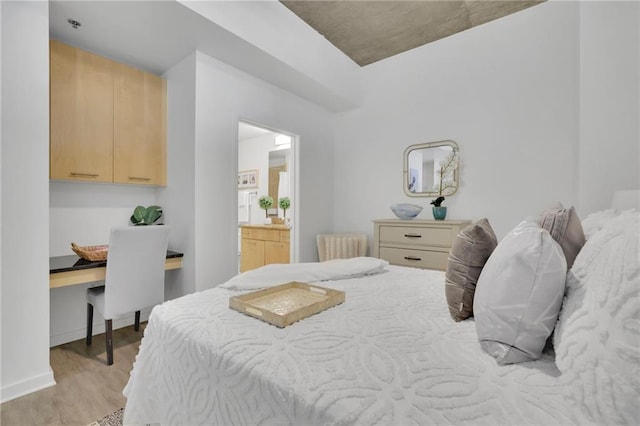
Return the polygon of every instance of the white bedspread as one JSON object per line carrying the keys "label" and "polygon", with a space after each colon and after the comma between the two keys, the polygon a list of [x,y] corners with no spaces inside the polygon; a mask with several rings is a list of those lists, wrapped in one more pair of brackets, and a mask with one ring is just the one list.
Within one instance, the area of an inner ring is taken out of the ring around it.
{"label": "white bedspread", "polygon": [[346,291],[345,303],[281,329],[227,308],[229,297],[239,292],[218,288],[182,297],[153,309],[125,394],[128,399],[124,416],[125,424],[161,423],[166,424],[248,425],[263,424],[384,424],[388,425],[433,424],[549,425],[590,423],[565,396],[565,387],[551,355],[545,354],[540,361],[499,367],[495,360],[481,351],[472,320],[456,323],[449,317],[444,292],[444,273],[388,265],[387,272],[362,278],[326,282],[321,285]]}

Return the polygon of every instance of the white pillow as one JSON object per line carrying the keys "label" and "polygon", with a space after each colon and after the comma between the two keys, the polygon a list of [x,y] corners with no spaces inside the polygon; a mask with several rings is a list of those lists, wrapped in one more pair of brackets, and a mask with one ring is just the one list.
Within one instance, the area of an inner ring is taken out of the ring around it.
{"label": "white pillow", "polygon": [[496,359],[499,365],[535,360],[540,358],[547,339],[553,331],[561,305],[564,292],[566,273],[566,261],[562,249],[546,230],[542,229],[537,223],[525,221],[516,226],[498,245],[483,268],[477,284],[473,308],[478,337],[482,348]]}
{"label": "white pillow", "polygon": [[621,213],[589,239],[579,254],[567,278],[567,292],[554,336],[556,363],[568,387],[568,392],[577,406],[589,413],[596,424],[640,424],[640,411],[638,407],[640,399],[640,256],[638,247],[640,236],[640,212],[628,211]]}

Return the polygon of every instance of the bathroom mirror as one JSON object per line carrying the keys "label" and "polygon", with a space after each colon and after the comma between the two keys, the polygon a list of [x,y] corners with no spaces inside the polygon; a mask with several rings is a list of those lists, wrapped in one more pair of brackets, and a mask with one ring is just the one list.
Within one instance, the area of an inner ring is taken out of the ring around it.
{"label": "bathroom mirror", "polygon": [[406,195],[414,197],[427,197],[448,196],[454,194],[459,186],[459,149],[457,144],[450,140],[441,141],[411,145],[404,151],[403,188]]}

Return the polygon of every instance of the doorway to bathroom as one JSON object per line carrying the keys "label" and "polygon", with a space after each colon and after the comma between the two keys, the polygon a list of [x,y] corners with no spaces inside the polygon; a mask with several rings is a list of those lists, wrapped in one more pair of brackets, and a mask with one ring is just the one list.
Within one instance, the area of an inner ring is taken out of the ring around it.
{"label": "doorway to bathroom", "polygon": [[297,261],[297,250],[296,225],[298,221],[297,194],[297,170],[296,165],[298,136],[241,119],[238,125],[238,272],[244,272],[269,263],[292,263]]}

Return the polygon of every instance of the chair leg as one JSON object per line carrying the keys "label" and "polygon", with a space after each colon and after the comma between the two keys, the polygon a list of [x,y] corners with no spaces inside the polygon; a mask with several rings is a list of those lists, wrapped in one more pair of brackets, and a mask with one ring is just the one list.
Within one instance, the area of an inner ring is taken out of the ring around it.
{"label": "chair leg", "polygon": [[137,332],[138,330],[139,332],[140,324],[140,311],[136,311],[135,314],[134,330]]}
{"label": "chair leg", "polygon": [[92,343],[92,334],[93,312],[93,305],[89,303],[87,303],[87,314],[86,341],[86,345],[91,345]]}
{"label": "chair leg", "polygon": [[112,320],[108,319],[110,320],[105,320],[106,340],[107,362],[108,366],[113,364],[113,346],[112,337],[113,339],[112,332]]}

